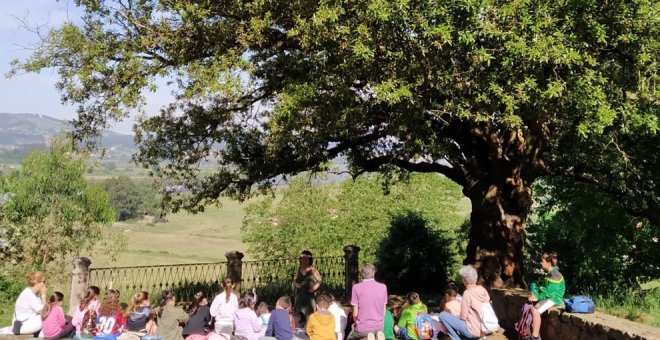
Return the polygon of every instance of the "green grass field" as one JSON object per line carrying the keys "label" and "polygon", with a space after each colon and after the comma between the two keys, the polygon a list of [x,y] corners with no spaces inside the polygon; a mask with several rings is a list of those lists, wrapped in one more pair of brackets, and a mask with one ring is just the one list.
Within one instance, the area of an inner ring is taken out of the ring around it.
{"label": "green grass field", "polygon": [[194,214],[183,212],[168,215],[165,223],[152,224],[147,221],[123,222],[115,223],[112,228],[123,233],[127,240],[127,249],[113,262],[108,255],[90,259],[93,261],[92,267],[127,266],[225,261],[225,252],[234,250],[245,252],[246,246],[241,242],[240,229],[244,213],[244,209],[247,203],[242,204],[228,199],[222,199],[222,207],[208,207],[204,213]]}

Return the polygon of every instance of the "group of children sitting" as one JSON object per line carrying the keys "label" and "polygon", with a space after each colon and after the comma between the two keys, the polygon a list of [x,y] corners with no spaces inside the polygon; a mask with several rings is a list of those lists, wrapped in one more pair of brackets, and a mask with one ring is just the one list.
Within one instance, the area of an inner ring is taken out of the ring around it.
{"label": "group of children sitting", "polygon": [[[444,295],[445,296],[436,310],[430,310],[422,301],[420,295],[416,292],[409,292],[404,299],[397,295],[389,295],[385,313],[383,334],[385,339],[409,339],[416,340],[423,339],[427,337],[436,337],[446,331],[437,318],[437,314],[442,311],[448,312],[458,317],[460,315],[461,307],[460,302],[462,298],[454,281],[450,281]],[[426,320],[422,320],[425,315],[430,317]]]}
{"label": "group of children sitting", "polygon": [[188,312],[178,305],[175,294],[170,291],[164,291],[158,308],[151,310],[148,292],[139,292],[132,296],[130,303],[122,308],[119,291],[114,289],[107,290],[101,299],[99,287],[90,286],[79,307],[71,318],[65,318],[61,306],[63,295],[57,291],[54,295],[58,297],[48,303],[49,315],[59,323],[58,327],[51,326],[49,316],[43,321],[42,337],[53,340],[66,338],[104,340],[150,340],[154,339],[171,340],[220,340],[224,339],[245,340],[270,339],[336,339],[342,324],[345,328],[346,314],[336,301],[329,295],[320,295],[316,297],[317,312],[311,315],[307,321],[305,330],[300,329],[291,309],[292,305],[291,300],[287,295],[278,299],[274,310],[269,311],[268,304],[262,302],[257,305],[256,293],[252,292],[245,293],[238,301],[237,308],[233,312],[233,327],[216,326],[215,332],[213,321],[217,315],[212,316],[205,292],[197,292]]}
{"label": "group of children sitting", "polygon": [[[33,272],[28,277],[29,285],[17,300],[14,315],[13,334],[34,334],[52,340],[69,338],[103,340],[221,340],[225,339],[244,340],[274,339],[281,340],[342,340],[350,331],[347,327],[347,315],[342,306],[329,293],[315,296],[316,311],[302,320],[305,328],[300,328],[292,309],[291,299],[287,296],[279,297],[272,312],[265,302],[258,303],[255,291],[245,293],[239,300],[233,292],[234,285],[229,277],[223,281],[223,291],[215,297],[210,307],[205,293],[201,291],[196,293],[188,311],[177,305],[176,294],[171,291],[163,291],[159,306],[152,311],[148,292],[138,292],[132,296],[128,305],[120,304],[120,291],[109,288],[101,298],[99,287],[90,286],[80,304],[71,317],[65,315],[62,309],[63,293],[55,292],[45,299],[45,276],[39,272]],[[456,282],[450,282],[444,293],[444,297],[439,306],[439,315],[430,313],[417,292],[410,292],[403,298],[393,295],[389,296],[383,319],[383,334],[385,339],[423,340],[430,339],[429,335],[447,334],[453,339],[465,336],[446,321],[454,317],[464,323],[470,319],[460,315],[463,307]],[[547,274],[541,287],[533,287],[529,301],[537,304],[532,312],[531,339],[539,339],[540,315],[554,305],[560,304],[565,290],[565,284],[563,278],[556,268],[556,254],[543,253],[540,262],[541,267]],[[470,281],[460,272],[466,286],[465,295],[476,281],[476,272],[472,269],[475,277]],[[33,316],[23,317],[27,312],[37,313]],[[43,302],[37,301],[40,294]],[[426,320],[419,316],[430,316]]]}

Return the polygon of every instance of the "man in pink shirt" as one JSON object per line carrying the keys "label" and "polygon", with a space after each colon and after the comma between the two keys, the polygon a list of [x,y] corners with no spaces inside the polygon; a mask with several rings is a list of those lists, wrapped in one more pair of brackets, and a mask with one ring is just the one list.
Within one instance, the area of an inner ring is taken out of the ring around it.
{"label": "man in pink shirt", "polygon": [[362,282],[353,286],[352,291],[351,303],[353,307],[353,318],[355,321],[353,328],[347,338],[347,340],[357,340],[366,338],[370,340],[376,339],[381,340],[385,338],[383,332],[385,309],[388,297],[387,292],[387,286],[374,280],[375,268],[372,264],[365,264],[362,269],[361,273],[363,278]]}

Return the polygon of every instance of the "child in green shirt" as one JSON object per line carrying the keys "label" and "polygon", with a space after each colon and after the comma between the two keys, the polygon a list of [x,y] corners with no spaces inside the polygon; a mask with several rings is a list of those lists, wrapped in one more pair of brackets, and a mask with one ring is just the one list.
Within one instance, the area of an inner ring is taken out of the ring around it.
{"label": "child in green shirt", "polygon": [[401,309],[403,305],[403,299],[398,296],[394,295],[389,295],[384,318],[384,326],[383,331],[385,339],[390,340],[395,338],[394,327],[394,317],[400,317]]}
{"label": "child in green shirt", "polygon": [[543,253],[539,262],[541,267],[547,274],[542,284],[538,289],[533,284],[529,298],[529,302],[536,302],[535,306],[532,310],[532,336],[531,340],[540,340],[541,315],[551,307],[562,303],[562,299],[565,293],[565,282],[563,276],[557,269],[557,257],[556,253]]}
{"label": "child in green shirt", "polygon": [[427,308],[421,301],[419,294],[415,292],[409,292],[406,298],[406,303],[403,308],[398,324],[395,326],[395,330],[401,339],[406,340],[418,340],[418,337],[415,331],[415,323],[418,314],[427,314],[428,312]]}

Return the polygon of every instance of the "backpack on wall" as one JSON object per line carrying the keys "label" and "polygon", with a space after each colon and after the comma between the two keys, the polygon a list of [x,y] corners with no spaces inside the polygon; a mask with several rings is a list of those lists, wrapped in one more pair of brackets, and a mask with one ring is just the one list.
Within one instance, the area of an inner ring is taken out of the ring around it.
{"label": "backpack on wall", "polygon": [[430,314],[423,313],[416,316],[415,323],[415,332],[417,336],[420,340],[425,340],[432,339],[434,335],[433,324],[433,320]]}
{"label": "backpack on wall", "polygon": [[582,295],[577,295],[579,296],[574,296],[570,298],[563,299],[565,306],[565,311],[571,313],[594,313],[595,309],[595,304],[592,299],[586,296]]}
{"label": "backpack on wall", "polygon": [[486,333],[486,334],[495,332],[500,330],[499,321],[490,302],[491,301],[487,301],[482,304],[482,310],[481,328],[482,332]]}
{"label": "backpack on wall", "polygon": [[532,308],[535,308],[531,304],[525,303],[522,308],[520,314],[519,320],[515,324],[515,330],[519,337],[523,338],[531,336],[532,316]]}

